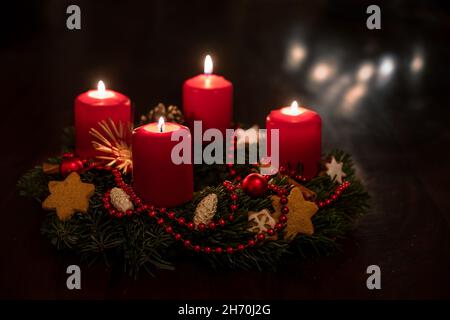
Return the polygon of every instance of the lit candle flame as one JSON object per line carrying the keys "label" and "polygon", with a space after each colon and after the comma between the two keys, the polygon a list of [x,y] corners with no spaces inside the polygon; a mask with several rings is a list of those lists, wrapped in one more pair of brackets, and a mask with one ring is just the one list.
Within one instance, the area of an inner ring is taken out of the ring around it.
{"label": "lit candle flame", "polygon": [[291,104],[291,106],[289,107],[282,108],[281,111],[284,114],[293,116],[297,116],[303,113],[304,111],[304,109],[300,107],[299,106],[297,102],[297,101],[294,100]]}
{"label": "lit candle flame", "polygon": [[298,114],[299,112],[299,107],[297,101],[294,100],[291,104],[290,109],[291,113],[294,114]]}
{"label": "lit candle flame", "polygon": [[212,59],[210,55],[208,55],[205,57],[204,66],[204,74],[211,75],[213,71],[213,64]]}
{"label": "lit candle flame", "polygon": [[163,117],[161,116],[159,119],[158,124],[158,128],[159,132],[164,132],[165,128],[165,122]]}
{"label": "lit candle flame", "polygon": [[97,89],[98,93],[98,95],[100,98],[104,98],[106,95],[106,91],[104,82],[101,79],[98,83]]}

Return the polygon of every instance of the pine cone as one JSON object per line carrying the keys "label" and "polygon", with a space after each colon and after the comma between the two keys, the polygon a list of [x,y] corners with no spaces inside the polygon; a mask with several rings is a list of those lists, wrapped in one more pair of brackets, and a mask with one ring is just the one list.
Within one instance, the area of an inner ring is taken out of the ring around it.
{"label": "pine cone", "polygon": [[147,115],[141,115],[141,125],[152,122],[158,122],[160,117],[163,117],[165,121],[174,122],[181,124],[184,123],[184,119],[183,115],[181,111],[177,106],[171,105],[166,108],[163,103],[159,103],[158,105],[149,111]]}

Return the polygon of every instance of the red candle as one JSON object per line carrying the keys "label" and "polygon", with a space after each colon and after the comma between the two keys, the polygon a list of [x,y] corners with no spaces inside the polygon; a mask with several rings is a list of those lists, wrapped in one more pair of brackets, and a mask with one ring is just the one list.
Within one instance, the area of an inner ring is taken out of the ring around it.
{"label": "red candle", "polygon": [[165,123],[161,117],[160,123],[151,123],[137,128],[133,131],[132,138],[133,176],[133,184],[135,192],[148,204],[160,207],[175,207],[191,200],[193,196],[193,169],[192,162],[187,163],[175,164],[172,158],[172,148],[180,142],[171,140],[172,134],[176,133],[184,135],[184,141],[187,145],[191,146],[191,135],[188,128],[175,123]]}
{"label": "red candle", "polygon": [[[91,90],[81,94],[76,98],[74,111],[75,123],[76,145],[76,153],[79,157],[86,158],[94,158],[98,155],[102,155],[102,152],[96,150],[92,145],[93,136],[88,132],[93,128],[103,133],[103,131],[98,124],[101,121],[110,119],[118,126],[120,121],[125,128],[128,128],[127,124],[132,121],[132,116],[130,99],[123,94],[110,90],[106,90],[103,82],[99,81],[97,90]],[[129,137],[130,140],[131,133]]]}
{"label": "red candle", "polygon": [[233,88],[232,83],[225,79],[224,77],[212,74],[213,66],[211,58],[208,54],[205,59],[204,70],[204,74],[191,78],[184,82],[183,89],[183,110],[188,126],[192,129],[194,120],[201,120],[203,130],[214,128],[221,130],[223,134],[228,127],[229,129],[232,119],[232,112]]}
{"label": "red candle", "polygon": [[270,153],[270,129],[279,129],[279,160],[280,164],[285,166],[290,165],[291,168],[296,169],[299,162],[303,168],[303,176],[309,179],[317,175],[321,158],[321,119],[319,115],[313,111],[298,106],[297,102],[294,101],[291,106],[271,111],[266,120],[266,124],[269,148]]}

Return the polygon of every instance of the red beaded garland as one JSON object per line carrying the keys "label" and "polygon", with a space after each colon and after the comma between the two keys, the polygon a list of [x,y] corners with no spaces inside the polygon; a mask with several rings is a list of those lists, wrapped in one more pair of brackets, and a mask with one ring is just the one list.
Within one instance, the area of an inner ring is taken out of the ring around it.
{"label": "red beaded garland", "polygon": [[[175,220],[181,226],[185,226],[190,230],[195,229],[195,224],[191,221],[187,222],[184,217],[176,218],[176,213],[172,211],[167,212],[167,208],[157,208],[144,204],[140,198],[135,193],[131,186],[124,183],[122,179],[122,175],[119,170],[110,167],[96,166],[92,163],[88,169],[93,169],[111,171],[116,185],[126,192],[136,207],[135,211],[129,210],[125,212],[121,212],[114,208],[110,201],[110,191],[105,192],[102,201],[105,209],[113,216],[120,218],[124,216],[130,216],[135,212],[139,213],[146,212],[150,218],[157,218],[156,222],[160,225],[164,225],[164,230],[169,234],[173,234],[176,241],[183,241],[184,246],[198,252],[202,251],[208,254],[214,252],[218,254],[225,252],[229,254],[244,250],[245,248],[254,246],[257,242],[253,239],[248,240],[247,244],[239,244],[234,248],[230,246],[224,247],[216,247],[213,249],[207,246],[202,248],[199,244],[193,245],[189,239],[183,239],[182,233],[174,233],[173,226],[167,223],[163,217],[158,217],[158,212],[167,216],[169,220]],[[265,187],[277,194],[280,198],[281,208],[282,214],[273,229],[269,229],[264,233],[260,233],[256,235],[256,241],[265,241],[266,235],[271,236],[284,228],[287,221],[286,214],[290,211],[286,205],[288,201],[288,189],[275,185],[269,184]],[[239,183],[235,185],[229,181],[223,181],[224,188],[230,193],[229,197],[233,202],[230,206],[231,214],[227,216],[228,221],[233,222],[235,218],[234,213],[238,208],[237,202],[239,198],[235,192],[237,188],[244,188]],[[335,202],[339,197],[350,185],[349,181],[345,181],[337,187],[333,194],[330,195],[328,199],[325,199],[315,202],[321,208]],[[218,226],[222,227],[226,225],[226,220],[221,218],[216,221],[212,221],[208,225],[200,224],[196,227],[198,231],[203,232],[208,228],[213,230]],[[299,181],[306,182],[307,180],[300,175],[290,172],[291,176]],[[261,176],[266,183],[270,180],[271,176]],[[280,174],[288,172],[285,168],[280,167]],[[236,176],[234,180],[239,181],[241,176]],[[229,167],[233,168],[232,163]]]}

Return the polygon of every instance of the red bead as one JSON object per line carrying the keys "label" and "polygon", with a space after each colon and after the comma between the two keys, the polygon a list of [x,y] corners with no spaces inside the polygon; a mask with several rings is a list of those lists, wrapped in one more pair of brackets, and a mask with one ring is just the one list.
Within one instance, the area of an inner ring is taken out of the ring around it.
{"label": "red bead", "polygon": [[116,216],[119,218],[122,218],[123,217],[123,213],[121,212],[117,212]]}
{"label": "red bead", "polygon": [[232,201],[237,201],[238,199],[238,195],[234,193],[230,195],[230,197]]}
{"label": "red bead", "polygon": [[261,233],[260,232],[257,236],[258,241],[263,241],[265,239],[265,235]]}
{"label": "red bead", "polygon": [[243,244],[238,244],[237,247],[238,250],[241,251],[245,249],[243,248],[245,248]]}
{"label": "red bead", "polygon": [[180,241],[182,237],[181,234],[177,233],[174,235],[175,240]]}
{"label": "red bead", "polygon": [[158,218],[157,223],[158,224],[160,225],[164,223],[164,219],[162,218]]}
{"label": "red bead", "polygon": [[109,210],[111,207],[112,206],[108,203],[106,203],[105,202],[104,207]]}
{"label": "red bead", "polygon": [[287,214],[289,212],[289,208],[286,206],[282,206],[281,211],[283,214]]}
{"label": "red bead", "polygon": [[202,232],[206,229],[206,225],[204,223],[200,223],[199,225],[198,223],[197,229],[201,232]]}
{"label": "red bead", "polygon": [[167,209],[165,208],[160,208],[159,210],[162,214],[166,213]]}
{"label": "red bead", "polygon": [[221,249],[223,248],[217,247],[215,250],[215,251],[217,254],[221,254],[223,250]]}
{"label": "red bead", "polygon": [[214,230],[216,228],[216,224],[214,222],[210,222],[208,225],[209,229]]}
{"label": "red bead", "polygon": [[218,222],[219,224],[219,225],[223,227],[226,223],[224,219],[222,217],[221,220],[220,218]]}
{"label": "red bead", "polygon": [[191,241],[189,240],[185,240],[184,243],[185,248],[186,247],[190,247],[191,243]]}
{"label": "red bead", "polygon": [[240,176],[236,176],[235,180],[239,182],[240,181],[242,180],[242,177]]}
{"label": "red bead", "polygon": [[228,216],[228,220],[231,222],[233,222],[235,218],[234,219],[234,215],[231,214]]}
{"label": "red bead", "polygon": [[319,207],[323,207],[324,206],[324,202],[320,201],[318,204]]}
{"label": "red bead", "polygon": [[128,216],[132,215],[133,211],[129,209],[127,210],[126,210],[125,214]]}
{"label": "red bead", "polygon": [[199,245],[195,245],[193,248],[195,252],[200,252],[201,251],[201,247]]}
{"label": "red bead", "polygon": [[281,223],[277,223],[275,226],[275,229],[278,230],[282,230],[283,229],[283,225]]}
{"label": "red bead", "polygon": [[228,254],[232,254],[234,251],[235,250],[231,247],[227,247],[226,251]]}
{"label": "red bead", "polygon": [[173,233],[173,228],[171,226],[167,226],[165,229],[166,233],[170,233],[169,234]]}
{"label": "red bead", "polygon": [[232,204],[230,207],[231,212],[232,211],[236,211],[237,209],[237,205],[236,204]]}
{"label": "red bead", "polygon": [[231,185],[231,182],[227,180],[226,180],[222,183],[224,187],[227,187]]}
{"label": "red bead", "polygon": [[326,205],[330,205],[331,203],[331,202],[328,198],[325,202]]}
{"label": "red bead", "polygon": [[251,238],[248,242],[248,246],[249,246],[251,247],[255,245],[255,241],[252,239]]}
{"label": "red bead", "polygon": [[274,230],[270,228],[270,229],[267,230],[267,234],[270,236],[273,236],[275,232],[274,231]]}
{"label": "red bead", "polygon": [[174,219],[175,217],[175,212],[172,211],[167,214],[167,215],[169,219]]}
{"label": "red bead", "polygon": [[181,217],[177,219],[179,225],[184,225],[185,223],[185,218],[183,217]]}
{"label": "red bead", "polygon": [[209,247],[205,247],[204,250],[205,253],[210,254],[211,252],[211,248]]}
{"label": "red bead", "polygon": [[280,203],[283,205],[286,205],[288,202],[288,198],[284,196],[283,195],[280,199]]}
{"label": "red bead", "polygon": [[229,173],[231,176],[235,176],[236,174],[236,170],[232,169],[229,171]]}
{"label": "red bead", "polygon": [[337,199],[337,195],[335,194],[334,195],[333,194],[331,198],[333,199],[331,200],[336,200]]}
{"label": "red bead", "polygon": [[154,211],[149,211],[148,215],[150,218],[154,218],[156,216],[156,212]]}
{"label": "red bead", "polygon": [[283,215],[280,215],[279,220],[281,223],[285,223],[287,220],[287,216],[285,214],[281,214]]}
{"label": "red bead", "polygon": [[189,222],[187,225],[187,227],[191,230],[192,230],[196,227],[195,226],[193,222]]}
{"label": "red bead", "polygon": [[279,168],[279,172],[284,175],[286,172],[286,168],[284,166],[280,166]]}

